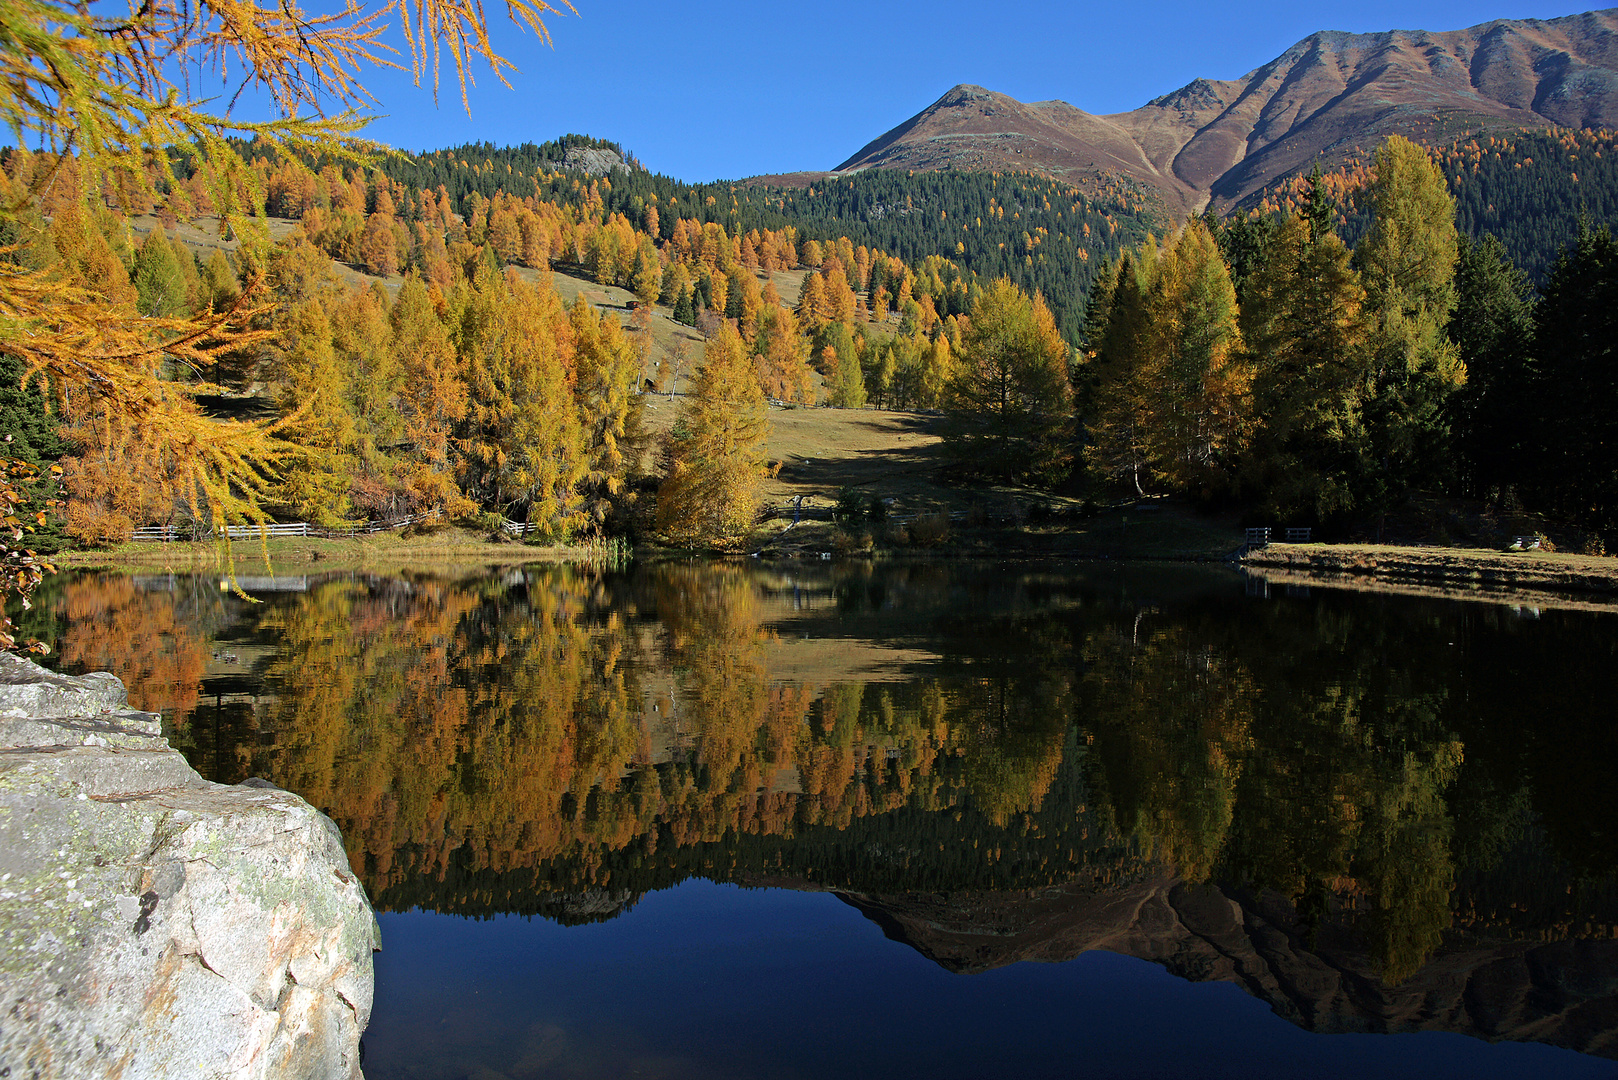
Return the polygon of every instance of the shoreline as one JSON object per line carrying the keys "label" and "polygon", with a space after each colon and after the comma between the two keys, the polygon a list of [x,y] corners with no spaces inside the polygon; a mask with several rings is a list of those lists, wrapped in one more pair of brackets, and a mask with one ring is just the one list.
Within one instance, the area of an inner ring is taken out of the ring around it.
{"label": "shoreline", "polygon": [[68,550],[45,558],[61,570],[126,569],[185,571],[233,571],[240,576],[297,571],[349,569],[377,565],[401,570],[410,566],[491,565],[604,562],[621,556],[603,545],[530,545],[514,540],[493,540],[462,529],[406,537],[385,533],[350,538],[283,537],[233,542],[229,547],[214,541],[126,542],[109,548]]}
{"label": "shoreline", "polygon": [[111,1080],[126,1076],[291,1076],[362,1080],[360,1038],[369,1022],[374,995],[373,953],[380,945],[378,925],[362,882],[353,874],[336,824],[301,797],[256,778],[231,786],[205,781],[161,733],[160,715],[130,708],[124,683],[108,673],[62,676],[14,654],[0,654],[0,850],[6,872],[0,894],[0,980],[11,1004],[0,1038],[0,1074]]}
{"label": "shoreline", "polygon": [[[835,558],[1004,559],[1165,562],[1208,565],[1222,563],[1268,576],[1279,583],[1350,587],[1442,587],[1456,595],[1508,599],[1514,593],[1526,602],[1584,596],[1601,609],[1618,606],[1618,558],[1549,552],[1359,544],[1274,544],[1239,557],[1212,554],[1206,542],[1193,544],[1106,542],[1054,528],[1021,538],[998,530],[986,535],[967,532],[950,543],[930,548],[884,547],[837,551],[831,542],[796,548],[764,544],[759,554],[767,561],[816,558],[823,546]],[[544,546],[488,539],[459,529],[412,537],[385,534],[351,539],[275,538],[263,545],[240,541],[229,549],[212,542],[128,543],[110,549],[69,551],[49,558],[60,569],[147,570],[221,572],[229,570],[248,578],[268,571],[275,575],[373,567],[392,570],[532,564],[604,564],[631,558],[747,557],[745,553],[702,552],[643,545],[630,549],[597,544]]]}
{"label": "shoreline", "polygon": [[1242,567],[1259,571],[1276,571],[1303,584],[1310,577],[1324,584],[1353,585],[1370,583],[1421,586],[1445,585],[1467,589],[1495,589],[1532,596],[1580,594],[1618,597],[1618,558],[1532,551],[1506,552],[1481,549],[1406,547],[1351,544],[1274,545],[1249,552],[1238,561]]}

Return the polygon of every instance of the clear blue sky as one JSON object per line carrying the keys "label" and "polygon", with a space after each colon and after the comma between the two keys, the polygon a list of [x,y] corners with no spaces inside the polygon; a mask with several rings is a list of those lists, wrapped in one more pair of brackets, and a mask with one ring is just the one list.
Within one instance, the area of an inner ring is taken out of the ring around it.
{"label": "clear blue sky", "polygon": [[479,73],[468,118],[451,81],[435,108],[430,92],[391,74],[366,79],[381,101],[369,136],[405,150],[430,149],[479,139],[506,145],[578,132],[618,141],[654,170],[691,182],[833,166],[878,135],[916,113],[957,83],[977,83],[1025,101],[1061,99],[1093,113],[1126,112],[1197,77],[1229,79],[1253,69],[1315,30],[1455,29],[1499,18],[1551,18],[1590,9],[1532,0],[1416,0],[1319,5],[1243,0],[1218,4],[1149,0],[1100,5],[1024,0],[973,4],[942,0],[927,5],[879,0],[647,2],[643,0],[577,0],[579,14],[549,19],[553,48],[505,24],[499,0],[488,5],[502,51],[521,68],[508,91],[485,71]]}

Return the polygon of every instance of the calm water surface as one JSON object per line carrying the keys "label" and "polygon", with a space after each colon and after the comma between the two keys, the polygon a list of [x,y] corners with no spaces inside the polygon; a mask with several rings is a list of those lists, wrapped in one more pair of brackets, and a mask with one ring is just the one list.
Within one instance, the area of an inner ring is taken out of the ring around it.
{"label": "calm water surface", "polygon": [[560,568],[388,576],[348,573],[247,581],[263,604],[232,599],[214,577],[82,575],[55,580],[26,630],[51,639],[64,670],[114,670],[205,775],[228,784],[256,774],[301,794],[335,818],[381,916],[384,943],[364,1067],[371,1080],[510,1077],[1618,1077],[1618,615],[1267,586],[1231,573],[1159,565],[771,565],[672,564],[621,571]]}

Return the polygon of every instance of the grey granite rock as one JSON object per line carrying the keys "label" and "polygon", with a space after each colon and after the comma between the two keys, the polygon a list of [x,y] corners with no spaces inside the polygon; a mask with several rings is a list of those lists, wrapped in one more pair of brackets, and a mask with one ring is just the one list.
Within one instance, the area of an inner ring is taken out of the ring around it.
{"label": "grey granite rock", "polygon": [[158,733],[157,716],[129,711],[122,685],[109,675],[62,678],[12,656],[0,656],[0,1076],[51,1078],[359,1078],[358,1040],[369,1018],[377,925],[360,883],[352,876],[335,824],[296,796],[259,781],[232,787],[203,781]]}

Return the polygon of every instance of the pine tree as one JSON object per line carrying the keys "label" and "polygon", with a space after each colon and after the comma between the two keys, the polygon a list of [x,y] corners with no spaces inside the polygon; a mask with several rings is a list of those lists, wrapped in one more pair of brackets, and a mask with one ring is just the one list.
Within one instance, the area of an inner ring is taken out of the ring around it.
{"label": "pine tree", "polygon": [[201,275],[205,303],[211,304],[213,311],[220,311],[227,308],[239,298],[241,290],[237,276],[224,252],[217,248],[212,251]]}
{"label": "pine tree", "polygon": [[370,215],[365,222],[359,245],[359,260],[367,272],[384,277],[392,276],[398,273],[397,245],[394,234],[394,220],[391,214],[378,212]]}
{"label": "pine tree", "polygon": [[675,322],[689,326],[695,326],[696,322],[695,310],[690,289],[684,289],[679,294],[673,306],[672,317]]}
{"label": "pine tree", "polygon": [[790,402],[795,401],[813,405],[815,398],[814,374],[808,363],[808,344],[798,330],[797,321],[789,309],[779,306],[768,307],[761,318],[755,346],[761,370],[761,384],[768,397]]}
{"label": "pine tree", "polygon": [[922,360],[922,369],[917,396],[917,405],[923,408],[938,408],[945,399],[948,385],[955,375],[955,363],[948,335],[940,334],[931,343]]}
{"label": "pine tree", "polygon": [[[639,392],[641,361],[636,344],[626,335],[613,315],[602,316],[581,297],[576,299],[569,316],[574,338],[575,393],[588,457],[588,469],[583,481],[607,496],[618,495],[641,454],[643,400]],[[591,509],[598,523],[605,518],[607,503],[600,499]]]}
{"label": "pine tree", "polygon": [[1534,351],[1537,361],[1531,392],[1519,415],[1531,430],[1527,466],[1533,501],[1551,510],[1606,530],[1618,529],[1618,242],[1607,229],[1591,230],[1587,225],[1554,266],[1537,309]]}
{"label": "pine tree", "polygon": [[1322,237],[1336,231],[1337,207],[1326,190],[1318,159],[1309,174],[1303,204],[1302,215],[1308,224],[1310,244],[1319,243]]}
{"label": "pine tree", "polygon": [[[38,379],[24,382],[22,366],[16,358],[0,351],[0,437],[10,458],[27,466],[11,479],[26,501],[29,514],[42,513],[55,494],[50,470],[69,449],[61,434],[61,418],[47,398]],[[36,516],[30,524],[22,514],[28,547],[46,555],[57,551],[64,541],[62,514],[53,511],[41,522]]]}
{"label": "pine tree", "polygon": [[846,323],[836,322],[825,327],[819,337],[823,351],[828,350],[835,360],[824,373],[828,395],[827,404],[835,408],[860,409],[866,405],[865,380],[851,331]]}
{"label": "pine tree", "polygon": [[1455,277],[1456,305],[1449,320],[1448,336],[1457,345],[1468,379],[1452,401],[1456,437],[1456,485],[1460,494],[1482,498],[1522,479],[1520,472],[1527,448],[1523,404],[1530,399],[1532,383],[1531,353],[1534,331],[1533,288],[1525,273],[1508,261],[1503,243],[1490,234],[1477,242],[1461,236]]}
{"label": "pine tree", "polygon": [[387,315],[387,294],[379,285],[372,289],[352,291],[331,305],[332,347],[338,363],[347,375],[349,404],[354,424],[353,452],[356,457],[351,495],[357,513],[370,518],[388,518],[402,513],[401,492],[396,485],[397,467],[392,455],[405,440],[403,418],[397,400],[405,375],[392,344],[392,330]]}
{"label": "pine tree", "polygon": [[863,365],[867,396],[879,409],[888,407],[897,367],[893,344],[878,342],[868,349],[866,361]]}
{"label": "pine tree", "polygon": [[581,424],[567,380],[573,347],[567,315],[553,291],[483,265],[473,282],[458,286],[449,303],[455,319],[455,343],[468,387],[468,412],[457,428],[458,472],[463,491],[482,506],[534,523],[545,538],[564,538],[582,524],[577,487],[587,468]]}
{"label": "pine tree", "polygon": [[[662,288],[663,271],[658,255],[650,237],[642,234],[637,245],[635,269],[632,280],[632,288],[641,304],[650,304],[656,300]],[[656,218],[655,208],[648,208],[648,213],[654,223]]]}
{"label": "pine tree", "polygon": [[[1252,272],[1266,261],[1269,247],[1274,240],[1279,228],[1278,220],[1270,215],[1253,214],[1225,222],[1215,234],[1222,254],[1229,268],[1233,284],[1236,289],[1239,303],[1245,301],[1245,283]],[[1311,222],[1313,233],[1336,232],[1335,214],[1322,221]]]}
{"label": "pine tree", "polygon": [[153,228],[138,248],[134,263],[133,280],[138,296],[136,305],[141,314],[158,318],[176,317],[186,313],[188,306],[188,288],[180,259],[161,228]]}
{"label": "pine tree", "polygon": [[441,510],[453,521],[474,511],[477,506],[464,495],[455,479],[450,440],[455,426],[467,414],[467,389],[457,370],[457,358],[447,330],[439,318],[425,284],[414,274],[407,276],[389,314],[395,360],[404,375],[398,394],[404,440],[410,449],[398,460],[396,485],[402,489],[410,513]]}
{"label": "pine tree", "polygon": [[1247,422],[1248,369],[1241,361],[1235,292],[1213,238],[1200,223],[1192,221],[1165,252],[1146,304],[1147,365],[1140,375],[1147,383],[1142,392],[1149,402],[1148,446],[1153,469],[1177,489],[1205,494],[1228,486]]}
{"label": "pine tree", "polygon": [[818,273],[805,273],[796,312],[797,320],[806,333],[812,336],[819,334],[828,321],[826,299],[823,280]]}
{"label": "pine tree", "polygon": [[1109,480],[1125,480],[1141,495],[1153,480],[1149,438],[1152,420],[1148,373],[1152,359],[1149,350],[1147,301],[1155,280],[1156,256],[1155,244],[1147,243],[1131,255],[1127,252],[1120,260],[1109,300],[1107,323],[1097,342],[1093,359],[1086,365],[1092,407],[1088,414],[1089,442],[1084,452],[1091,468]]}
{"label": "pine tree", "polygon": [[351,383],[332,346],[332,324],[319,301],[311,298],[296,305],[288,314],[277,359],[281,388],[281,408],[287,419],[277,434],[296,447],[300,460],[285,471],[275,495],[296,517],[324,526],[337,526],[348,519],[351,509],[351,487],[357,465],[355,454],[357,432],[350,404]]}

